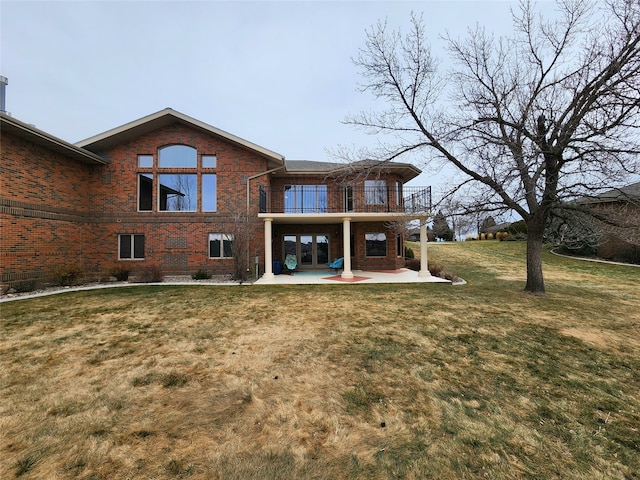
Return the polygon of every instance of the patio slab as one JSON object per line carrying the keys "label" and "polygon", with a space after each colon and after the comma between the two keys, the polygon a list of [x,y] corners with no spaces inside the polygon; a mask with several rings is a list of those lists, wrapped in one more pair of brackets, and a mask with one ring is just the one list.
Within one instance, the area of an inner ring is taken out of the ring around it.
{"label": "patio slab", "polygon": [[348,279],[344,278],[332,271],[327,270],[325,271],[294,272],[291,274],[285,274],[275,275],[273,279],[266,279],[262,277],[253,283],[257,285],[284,285],[307,284],[335,284],[392,283],[451,283],[450,281],[435,276],[423,277],[418,276],[418,272],[404,268],[396,270],[372,271],[352,270],[353,278]]}

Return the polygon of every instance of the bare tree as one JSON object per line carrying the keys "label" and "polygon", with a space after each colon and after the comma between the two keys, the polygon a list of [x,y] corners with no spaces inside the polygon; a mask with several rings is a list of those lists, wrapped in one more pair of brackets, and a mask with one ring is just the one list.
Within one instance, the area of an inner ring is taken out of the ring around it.
{"label": "bare tree", "polygon": [[249,278],[251,271],[252,252],[250,250],[250,243],[255,231],[255,226],[252,222],[252,219],[245,212],[235,212],[233,215],[233,225],[231,229],[233,238],[232,243],[233,269],[233,279],[243,282]]}
{"label": "bare tree", "polygon": [[537,13],[530,1],[523,0],[513,15],[514,30],[512,36],[496,38],[481,27],[469,30],[466,39],[444,36],[454,68],[452,72],[438,72],[438,61],[432,57],[421,17],[412,14],[411,30],[405,35],[388,29],[383,21],[367,31],[365,45],[353,62],[361,69],[363,90],[386,102],[387,108],[379,112],[365,112],[348,117],[345,122],[375,134],[391,134],[392,141],[371,151],[361,152],[360,158],[389,161],[404,155],[420,154],[434,162],[453,165],[464,177],[450,189],[452,194],[470,186],[475,187],[464,195],[468,208],[474,204],[486,212],[512,210],[521,216],[528,228],[526,291],[536,294],[545,293],[541,259],[544,229],[552,211],[564,200],[607,188],[628,180],[630,174],[638,172],[640,89],[640,2],[636,0],[610,0],[606,2],[589,2],[582,0],[561,0],[557,2],[557,18],[547,20]]}

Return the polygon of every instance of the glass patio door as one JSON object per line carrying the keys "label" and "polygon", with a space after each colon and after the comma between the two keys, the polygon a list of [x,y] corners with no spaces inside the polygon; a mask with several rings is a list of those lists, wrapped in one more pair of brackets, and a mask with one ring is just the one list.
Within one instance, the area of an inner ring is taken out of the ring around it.
{"label": "glass patio door", "polygon": [[301,268],[314,269],[324,267],[329,261],[329,236],[320,234],[300,235],[284,235],[284,248],[285,256],[288,254],[295,254],[298,260],[298,264]]}
{"label": "glass patio door", "polygon": [[316,253],[315,258],[317,267],[324,267],[329,261],[329,239],[328,235],[315,235],[316,245]]}

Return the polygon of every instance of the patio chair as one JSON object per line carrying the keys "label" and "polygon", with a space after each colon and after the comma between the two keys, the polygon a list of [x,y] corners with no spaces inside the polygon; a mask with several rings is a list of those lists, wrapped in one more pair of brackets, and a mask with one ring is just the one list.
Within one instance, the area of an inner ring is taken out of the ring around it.
{"label": "patio chair", "polygon": [[344,258],[342,257],[334,259],[331,263],[327,263],[327,266],[335,271],[336,275],[338,273],[338,269],[339,269],[343,268]]}
{"label": "patio chair", "polygon": [[297,259],[296,255],[292,254],[287,254],[285,258],[284,266],[291,272],[294,271],[297,267]]}

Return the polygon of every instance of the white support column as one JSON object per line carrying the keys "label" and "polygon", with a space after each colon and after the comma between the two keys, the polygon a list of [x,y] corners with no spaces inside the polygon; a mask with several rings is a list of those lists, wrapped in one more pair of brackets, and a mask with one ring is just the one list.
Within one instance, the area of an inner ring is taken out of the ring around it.
{"label": "white support column", "polygon": [[418,274],[419,277],[430,277],[431,275],[428,268],[427,247],[427,232],[426,219],[420,219],[420,250],[421,254],[420,259],[420,270]]}
{"label": "white support column", "polygon": [[353,274],[351,270],[351,254],[350,245],[351,241],[350,222],[350,218],[343,218],[343,250],[344,256],[343,271],[341,275],[342,278],[349,279],[353,278]]}
{"label": "white support column", "polygon": [[270,280],[275,278],[273,271],[272,256],[272,218],[265,218],[265,227],[264,231],[265,239],[265,272],[263,278],[267,280]]}

